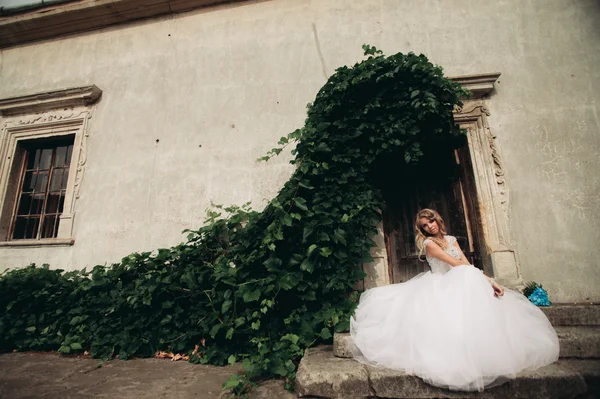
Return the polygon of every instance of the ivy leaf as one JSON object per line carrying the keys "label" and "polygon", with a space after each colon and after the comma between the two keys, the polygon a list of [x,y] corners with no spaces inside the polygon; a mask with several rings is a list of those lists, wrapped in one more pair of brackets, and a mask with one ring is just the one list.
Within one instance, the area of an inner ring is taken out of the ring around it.
{"label": "ivy leaf", "polygon": [[296,286],[299,282],[298,278],[293,274],[292,273],[288,273],[279,279],[279,286],[284,290],[288,290]]}
{"label": "ivy leaf", "polygon": [[325,257],[329,257],[332,253],[331,249],[327,247],[322,247],[320,250],[320,254]]}
{"label": "ivy leaf", "polygon": [[300,254],[292,254],[291,257],[289,264],[292,266],[294,266],[300,264],[304,258],[304,256]]}
{"label": "ivy leaf", "polygon": [[227,300],[223,302],[221,309],[221,313],[223,313],[223,314],[228,312],[232,305],[232,301],[231,300]]}
{"label": "ivy leaf", "polygon": [[243,297],[244,302],[248,303],[249,302],[257,301],[260,297],[261,292],[260,291],[259,289],[256,289],[252,291],[248,291],[244,292]]}
{"label": "ivy leaf", "polygon": [[244,324],[245,323],[245,319],[244,317],[240,317],[236,319],[235,320],[235,327],[237,328]]}
{"label": "ivy leaf", "polygon": [[228,364],[230,364],[231,365],[236,363],[236,356],[234,355],[230,355],[228,358]]}
{"label": "ivy leaf", "polygon": [[293,220],[291,215],[287,214],[285,214],[283,218],[283,224],[286,226],[291,227],[292,225]]}
{"label": "ivy leaf", "polygon": [[293,198],[295,203],[298,208],[304,211],[307,211],[308,209],[306,205],[306,201],[304,198],[300,197]]}
{"label": "ivy leaf", "polygon": [[368,252],[364,254],[361,259],[361,263],[372,263],[374,260],[370,253],[369,254]]}
{"label": "ivy leaf", "polygon": [[213,338],[218,334],[219,330],[223,327],[223,323],[217,323],[219,324],[215,324],[211,329],[209,333],[209,335]]}
{"label": "ivy leaf", "polygon": [[263,262],[263,263],[266,267],[267,270],[276,270],[282,263],[281,259],[280,259],[276,257],[272,257]]}
{"label": "ivy leaf", "polygon": [[320,337],[326,340],[331,338],[332,336],[330,329],[325,327],[325,328],[322,329],[319,335],[320,335]]}
{"label": "ivy leaf", "polygon": [[307,256],[310,256],[314,251],[314,250],[318,248],[319,247],[315,244],[311,244],[313,245],[310,245],[307,251]]}
{"label": "ivy leaf", "polygon": [[303,233],[303,241],[301,242],[305,243],[310,236],[311,236],[314,231],[314,229],[308,226],[304,228]]}
{"label": "ivy leaf", "polygon": [[341,242],[343,245],[347,245],[346,238],[345,240],[344,233],[346,233],[342,230],[340,229],[336,229],[334,233],[334,238],[335,238],[337,242]]}
{"label": "ivy leaf", "polygon": [[287,374],[287,370],[284,365],[284,364],[280,362],[280,364],[276,364],[276,365],[272,367],[271,372],[272,370],[272,373],[282,376],[284,376]]}
{"label": "ivy leaf", "polygon": [[338,332],[345,332],[349,331],[350,327],[350,322],[349,317],[348,319],[342,320],[338,323],[335,326],[335,331]]}
{"label": "ivy leaf", "polygon": [[316,300],[316,294],[314,290],[310,290],[312,291],[307,291],[301,294],[300,297],[302,299],[306,301],[312,301]]}
{"label": "ivy leaf", "polygon": [[282,241],[284,239],[283,234],[283,232],[281,226],[279,226],[279,228],[273,233],[273,237],[277,240]]}
{"label": "ivy leaf", "polygon": [[314,270],[314,265],[307,257],[302,263],[300,267],[302,271],[303,270],[307,271],[311,274]]}
{"label": "ivy leaf", "polygon": [[310,185],[304,181],[301,181],[297,184],[302,187],[310,190],[312,190],[316,187]]}
{"label": "ivy leaf", "polygon": [[292,334],[287,334],[281,338],[282,342],[283,340],[287,340],[293,343],[293,344],[297,344],[299,339],[298,335]]}
{"label": "ivy leaf", "polygon": [[223,384],[222,389],[227,390],[235,388],[239,386],[241,382],[240,380],[240,376],[236,374],[233,374]]}

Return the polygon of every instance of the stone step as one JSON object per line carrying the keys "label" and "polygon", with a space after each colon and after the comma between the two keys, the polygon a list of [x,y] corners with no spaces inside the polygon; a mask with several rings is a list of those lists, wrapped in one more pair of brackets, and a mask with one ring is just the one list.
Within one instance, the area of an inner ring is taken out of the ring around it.
{"label": "stone step", "polygon": [[559,338],[560,346],[560,358],[600,358],[600,326],[557,326],[555,329]]}
{"label": "stone step", "polygon": [[585,305],[563,304],[559,304],[548,307],[539,307],[546,315],[554,327],[555,326],[600,326],[600,305],[589,304]]}
{"label": "stone step", "polygon": [[[600,326],[557,326],[555,329],[559,338],[560,346],[560,358],[600,358]],[[334,333],[333,352],[336,357],[345,358],[351,358],[352,354],[350,350],[351,338],[349,333]]]}
{"label": "stone step", "polygon": [[600,360],[566,359],[562,360],[559,360],[559,365],[568,367],[577,372],[583,376],[588,387],[588,389],[586,393],[577,399],[596,399],[600,398]]}
{"label": "stone step", "polygon": [[339,398],[349,399],[372,398],[470,398],[474,399],[511,398],[547,399],[558,398],[574,398],[585,393],[587,389],[586,381],[580,370],[589,370],[590,378],[594,378],[596,368],[600,366],[600,361],[584,361],[592,363],[563,364],[559,362],[534,371],[521,373],[516,379],[482,392],[457,392],[437,388],[427,384],[417,377],[401,372],[364,365],[352,359],[334,357],[332,346],[322,346],[308,349],[299,365],[296,380],[296,392],[299,397]]}

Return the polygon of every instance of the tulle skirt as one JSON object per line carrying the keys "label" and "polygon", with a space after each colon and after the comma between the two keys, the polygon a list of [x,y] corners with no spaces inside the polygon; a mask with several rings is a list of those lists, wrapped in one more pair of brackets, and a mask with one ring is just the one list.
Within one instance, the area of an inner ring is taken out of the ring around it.
{"label": "tulle skirt", "polygon": [[405,283],[388,285],[371,289],[362,294],[359,305],[351,322],[351,334],[354,345],[353,351],[356,359],[366,363],[404,371],[418,376],[432,385],[453,390],[480,391],[515,377],[518,372],[528,369],[534,369],[556,362],[559,354],[559,342],[555,331],[542,311],[532,304],[522,294],[506,289],[503,297],[494,297],[491,285],[481,271],[472,266],[466,265],[453,268],[445,274],[423,273]]}

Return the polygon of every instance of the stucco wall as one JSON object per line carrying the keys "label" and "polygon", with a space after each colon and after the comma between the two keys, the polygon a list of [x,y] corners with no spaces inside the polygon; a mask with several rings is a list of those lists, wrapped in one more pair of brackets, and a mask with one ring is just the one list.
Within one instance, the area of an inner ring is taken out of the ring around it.
{"label": "stucco wall", "polygon": [[599,110],[600,88],[600,5],[596,0],[416,1],[273,0],[224,6],[156,19],[0,51],[0,98],[92,84],[104,90],[89,126],[88,155],[75,222],[75,246],[48,248],[0,248],[1,266],[19,266],[33,262],[71,269],[114,261],[131,252],[167,246],[182,241],[181,229],[199,227],[210,201],[228,204],[250,201],[260,210],[292,172],[285,155],[265,164],[254,161],[274,145],[279,137],[304,124],[305,107],[336,67],[361,60],[361,45],[368,42],[387,52],[422,52],[452,76],[498,71],[503,73],[489,101],[491,126],[507,169],[513,235],[524,279],[541,282],[555,301],[600,300],[600,271],[596,265],[600,256]]}

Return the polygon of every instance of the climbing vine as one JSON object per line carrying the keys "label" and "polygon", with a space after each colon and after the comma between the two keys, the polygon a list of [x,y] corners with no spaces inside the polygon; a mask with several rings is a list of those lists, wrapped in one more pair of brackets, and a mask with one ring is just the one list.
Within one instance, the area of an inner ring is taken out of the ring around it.
{"label": "climbing vine", "polygon": [[[291,144],[295,172],[261,213],[252,210],[247,206],[217,207],[210,211],[203,228],[187,232],[187,241],[170,248],[131,254],[118,263],[68,273],[34,265],[3,273],[0,278],[0,350],[57,350],[63,354],[88,350],[93,357],[126,359],[133,356],[152,356],[158,349],[190,353],[193,362],[219,365],[242,361],[246,369],[246,378],[281,376],[292,382],[304,348],[331,339],[333,331],[346,331],[355,305],[355,284],[365,276],[360,264],[371,262],[370,250],[385,203],[377,177],[392,158],[407,166],[418,164],[430,150],[453,145],[462,134],[453,121],[452,109],[467,92],[443,76],[442,69],[431,64],[424,55],[398,53],[387,57],[374,47],[364,45],[366,59],[350,67],[339,67],[308,106],[306,124],[283,138],[262,160],[267,160]],[[241,377],[232,377],[226,384],[227,388],[246,389]]]}

